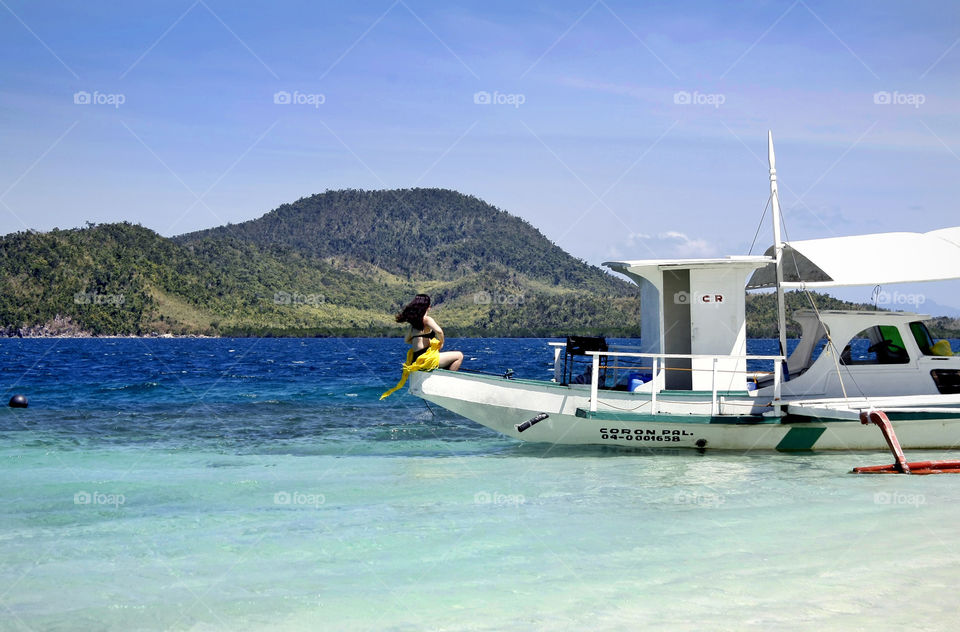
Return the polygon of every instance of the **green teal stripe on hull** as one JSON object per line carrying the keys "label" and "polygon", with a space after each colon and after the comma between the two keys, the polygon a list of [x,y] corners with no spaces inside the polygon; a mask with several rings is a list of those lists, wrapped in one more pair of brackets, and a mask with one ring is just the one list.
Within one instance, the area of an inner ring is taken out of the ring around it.
{"label": "green teal stripe on hull", "polygon": [[775,424],[780,423],[780,419],[752,415],[748,416],[737,416],[727,415],[721,416],[699,415],[681,415],[659,414],[607,411],[591,411],[579,407],[576,412],[577,417],[602,421],[696,424],[720,424],[743,425]]}
{"label": "green teal stripe on hull", "polygon": [[946,412],[942,412],[895,413],[887,413],[888,418],[892,421],[930,420],[931,419],[942,419],[947,420],[960,419],[960,413]]}
{"label": "green teal stripe on hull", "polygon": [[[690,398],[695,399],[709,398],[713,391],[687,390],[662,390],[658,392],[658,398],[671,399],[677,398],[682,399]],[[718,390],[717,397],[734,397],[749,398],[751,394],[747,391],[733,390]],[[649,396],[649,393],[641,393],[636,394]]]}
{"label": "green teal stripe on hull", "polygon": [[776,447],[776,451],[801,451],[812,450],[814,445],[827,428],[807,427],[795,427],[790,429]]}

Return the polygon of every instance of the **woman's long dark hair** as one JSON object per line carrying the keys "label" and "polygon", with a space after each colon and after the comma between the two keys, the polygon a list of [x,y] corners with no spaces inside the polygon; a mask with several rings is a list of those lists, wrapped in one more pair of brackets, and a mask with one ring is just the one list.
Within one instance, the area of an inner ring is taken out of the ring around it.
{"label": "woman's long dark hair", "polygon": [[430,297],[425,294],[417,294],[413,300],[404,307],[402,311],[395,316],[396,322],[401,323],[410,323],[413,328],[417,330],[424,330],[423,318],[431,303]]}

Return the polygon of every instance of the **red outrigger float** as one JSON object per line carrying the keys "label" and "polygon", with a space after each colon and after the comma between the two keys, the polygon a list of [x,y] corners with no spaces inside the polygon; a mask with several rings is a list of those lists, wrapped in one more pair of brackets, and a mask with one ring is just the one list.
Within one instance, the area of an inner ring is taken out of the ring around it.
{"label": "red outrigger float", "polygon": [[889,419],[884,412],[876,410],[860,412],[861,423],[865,425],[873,423],[879,427],[895,459],[895,463],[888,465],[857,467],[853,469],[851,473],[864,474],[912,474],[919,475],[949,473],[960,473],[960,460],[929,461],[907,462],[905,456]]}

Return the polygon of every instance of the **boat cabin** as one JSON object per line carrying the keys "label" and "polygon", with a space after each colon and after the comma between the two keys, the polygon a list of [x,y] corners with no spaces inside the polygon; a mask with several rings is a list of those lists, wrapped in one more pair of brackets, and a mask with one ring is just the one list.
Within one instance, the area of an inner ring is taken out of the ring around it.
{"label": "boat cabin", "polygon": [[930,316],[905,312],[824,310],[819,312],[797,311],[792,316],[802,327],[801,339],[788,358],[787,378],[782,387],[783,396],[811,396],[840,397],[846,393],[851,396],[880,396],[910,394],[947,394],[960,393],[960,357],[951,353],[949,343],[934,341],[924,323]]}
{"label": "boat cabin", "polygon": [[[760,373],[747,371],[745,288],[749,276],[770,263],[768,256],[691,260],[646,260],[611,262],[603,264],[633,279],[640,287],[641,311],[641,334],[640,353],[662,356],[654,383],[654,390],[743,392],[754,389],[760,397],[774,396],[776,380],[772,371]],[[804,397],[885,396],[907,394],[960,394],[960,355],[954,357],[947,342],[935,342],[923,322],[931,317],[908,312],[823,310],[818,313],[806,309],[792,314],[803,330],[800,341],[789,356],[781,382],[781,398]]]}
{"label": "boat cabin", "polygon": [[[788,359],[788,370],[782,391],[783,397],[802,397],[888,396],[960,393],[960,357],[953,356],[946,340],[935,344],[923,323],[929,316],[904,312],[880,311],[820,311],[820,318],[813,312],[800,311],[792,316],[802,327],[802,339]],[[951,227],[922,233],[895,232],[786,242],[782,243],[781,281],[777,279],[777,266],[772,264],[758,270],[747,283],[747,289],[824,289],[936,281],[960,278],[960,227]],[[775,259],[776,244],[765,253]],[[826,332],[834,343],[825,348]]]}
{"label": "boat cabin", "polygon": [[715,259],[610,261],[604,265],[633,279],[640,287],[641,313],[641,353],[665,355],[654,387],[669,390],[709,391],[713,389],[742,392],[747,390],[745,296],[744,288],[748,277],[758,269],[769,264],[770,258],[763,256],[735,256]]}

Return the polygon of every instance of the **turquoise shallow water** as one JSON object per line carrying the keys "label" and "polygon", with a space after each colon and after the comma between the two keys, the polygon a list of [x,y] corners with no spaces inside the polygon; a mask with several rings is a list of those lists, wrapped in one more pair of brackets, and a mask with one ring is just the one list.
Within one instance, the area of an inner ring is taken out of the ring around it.
{"label": "turquoise shallow water", "polygon": [[[29,395],[32,408],[0,414],[0,629],[49,630],[281,630],[774,629],[891,629],[900,625],[941,627],[955,620],[960,477],[851,476],[852,466],[890,462],[889,454],[706,454],[558,448],[520,444],[402,394],[378,403],[377,396],[394,379],[401,343],[381,340],[65,340],[61,341],[0,341],[4,388]],[[544,377],[550,357],[540,340],[457,340],[476,368],[514,368],[521,377]],[[947,458],[947,453],[923,452],[910,458]]]}

